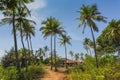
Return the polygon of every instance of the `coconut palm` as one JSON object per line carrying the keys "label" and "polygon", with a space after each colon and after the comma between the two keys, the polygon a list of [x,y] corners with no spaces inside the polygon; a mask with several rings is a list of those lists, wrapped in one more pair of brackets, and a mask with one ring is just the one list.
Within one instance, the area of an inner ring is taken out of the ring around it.
{"label": "coconut palm", "polygon": [[54,37],[54,49],[55,63],[55,71],[57,71],[56,58],[56,40],[57,34],[62,35],[63,32],[65,32],[63,28],[64,27],[59,26],[62,24],[60,22],[53,17],[49,17],[51,18],[47,18],[47,19],[45,22],[44,20],[42,24],[46,25],[40,28],[40,31],[41,29],[43,36],[44,34],[44,38],[45,38],[49,36],[51,36],[51,70],[52,68],[53,63],[52,58],[52,51],[53,53],[52,48],[52,37]]}
{"label": "coconut palm", "polygon": [[42,31],[43,36],[45,39],[49,36],[51,36],[50,42],[51,50],[51,71],[53,67],[53,55],[52,57],[53,53],[52,55],[53,52],[52,47],[52,43],[53,33],[51,29],[53,25],[52,26],[53,22],[52,23],[53,20],[51,16],[50,18],[46,18],[48,19],[42,22],[42,23],[44,26],[40,28],[40,31]]}
{"label": "coconut palm", "polygon": [[106,19],[104,16],[101,15],[101,14],[98,10],[96,5],[88,6],[82,5],[82,6],[79,11],[76,12],[80,13],[80,17],[76,19],[80,21],[80,24],[78,25],[79,27],[83,26],[83,34],[84,32],[84,28],[85,30],[86,26],[90,26],[89,27],[91,31],[92,36],[94,44],[94,49],[96,61],[96,66],[98,69],[99,65],[98,67],[98,62],[96,50],[96,46],[95,39],[93,31],[99,32],[97,31],[99,31],[97,25],[96,26],[95,21],[99,21],[106,22],[105,18]]}
{"label": "coconut palm", "polygon": [[69,53],[73,61],[74,54],[73,50],[72,52],[71,50]]}
{"label": "coconut palm", "polygon": [[[35,25],[35,22],[26,18],[28,15],[29,14],[31,13],[28,13],[27,9],[24,7],[19,7],[19,9],[18,7],[16,11],[18,12],[15,14],[15,20],[16,24],[15,25],[15,29],[19,31],[20,33],[21,41],[24,51],[25,60],[26,68],[27,71],[27,60],[26,62],[27,58],[26,55],[24,42],[23,37],[24,37],[23,33],[26,31],[28,31],[31,25],[29,24],[34,23]],[[7,18],[2,19],[2,21],[10,22],[9,23],[10,25],[13,21],[11,17]],[[27,35],[26,34],[26,36],[27,36]]]}
{"label": "coconut palm", "polygon": [[[83,43],[85,50],[86,48],[87,53],[90,53],[90,55],[92,55],[91,52],[90,48],[91,46],[91,42],[92,42],[89,38],[85,38]],[[88,52],[88,51],[89,51],[90,52]]]}
{"label": "coconut palm", "polygon": [[55,71],[57,71],[57,67],[56,54],[56,41],[57,35],[63,35],[64,31],[65,32],[63,27],[60,26],[61,24],[59,21],[54,18],[53,17],[53,22],[54,26],[52,28],[54,39],[54,51],[55,63]]}
{"label": "coconut palm", "polygon": [[[32,47],[32,43],[31,38],[33,36],[35,36],[35,31],[34,33],[35,27],[31,25],[28,23],[28,25],[24,30],[23,34],[26,38],[27,44],[29,51],[29,60],[30,58],[30,54],[34,52],[31,51],[33,51]],[[32,55],[33,57],[33,54]]]}
{"label": "coconut palm", "polygon": [[80,58],[80,54],[78,53],[77,52],[74,56],[76,61],[77,60]]}
{"label": "coconut palm", "polygon": [[48,46],[44,46],[43,49],[45,53],[45,56],[47,56],[47,52],[49,51],[49,47]]}
{"label": "coconut palm", "polygon": [[[63,45],[65,48],[65,57],[67,62],[67,49],[66,44],[67,44],[71,45],[70,41],[71,37],[66,35],[65,33],[60,40],[60,45]],[[67,68],[67,64],[65,64],[66,66],[66,70]]]}
{"label": "coconut palm", "polygon": [[[29,10],[27,8],[25,4],[25,3],[28,3],[31,2],[31,0],[7,0],[5,1],[5,0],[1,0],[0,2],[2,2],[3,5],[4,5],[4,12],[3,13],[5,17],[8,17],[8,16],[11,17],[11,20],[10,20],[11,23],[13,24],[14,46],[15,47],[15,54],[16,54],[16,65],[17,65],[18,73],[20,72],[20,65],[19,65],[19,60],[18,60],[18,51],[17,50],[16,28],[15,28],[15,25],[16,23],[15,23],[16,14],[18,9],[17,8],[21,7],[21,6],[25,6],[27,10],[29,12]],[[8,23],[6,20],[6,19],[2,21],[6,23],[7,22]],[[11,22],[12,21],[12,22]]]}

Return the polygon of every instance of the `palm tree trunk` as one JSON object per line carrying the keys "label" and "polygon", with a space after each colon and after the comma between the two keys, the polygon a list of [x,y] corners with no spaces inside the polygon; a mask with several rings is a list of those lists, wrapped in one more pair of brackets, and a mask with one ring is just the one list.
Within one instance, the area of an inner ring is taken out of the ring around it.
{"label": "palm tree trunk", "polygon": [[92,27],[90,27],[92,35],[94,46],[95,57],[96,63],[96,68],[99,68],[98,61],[98,59],[96,49],[96,44],[93,32]]}
{"label": "palm tree trunk", "polygon": [[31,51],[33,50],[32,46],[32,42],[30,36],[29,39],[30,43]]}
{"label": "palm tree trunk", "polygon": [[20,65],[19,64],[18,53],[17,49],[18,51],[17,46],[17,40],[16,35],[15,22],[15,11],[13,7],[13,28],[14,40],[14,46],[16,59],[16,64],[18,72],[19,74],[21,72]]}
{"label": "palm tree trunk", "polygon": [[52,49],[52,33],[51,35],[51,71],[53,68],[53,60]]}
{"label": "palm tree trunk", "polygon": [[24,55],[25,59],[25,63],[26,71],[27,73],[27,58],[25,48],[23,39],[22,32],[22,28],[19,30],[21,31],[20,35],[21,37],[21,41],[23,48]]}
{"label": "palm tree trunk", "polygon": [[55,63],[55,71],[57,71],[57,67],[56,58],[56,34],[54,34],[54,51]]}
{"label": "palm tree trunk", "polygon": [[29,64],[30,62],[30,47],[28,37],[27,38],[27,42],[29,54]]}
{"label": "palm tree trunk", "polygon": [[65,64],[67,70],[68,65],[67,67],[67,52],[66,43],[64,44],[65,48],[65,52],[66,62]]}

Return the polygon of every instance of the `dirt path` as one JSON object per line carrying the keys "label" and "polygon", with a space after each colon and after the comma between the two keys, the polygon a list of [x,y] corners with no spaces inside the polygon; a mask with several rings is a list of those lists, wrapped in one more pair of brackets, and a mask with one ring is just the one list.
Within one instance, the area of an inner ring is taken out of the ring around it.
{"label": "dirt path", "polygon": [[45,74],[43,78],[40,78],[40,80],[64,80],[64,79],[67,75],[66,76],[65,69],[63,68],[58,68],[58,71],[56,73],[54,70],[50,70],[50,66],[46,66],[45,70]]}

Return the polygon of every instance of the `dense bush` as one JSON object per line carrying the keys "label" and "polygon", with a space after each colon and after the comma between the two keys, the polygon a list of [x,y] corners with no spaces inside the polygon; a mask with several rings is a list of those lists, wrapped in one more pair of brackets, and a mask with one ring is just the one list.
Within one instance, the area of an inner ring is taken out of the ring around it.
{"label": "dense bush", "polygon": [[[95,60],[94,57],[88,56],[86,56],[83,64],[78,65],[74,67],[69,68],[70,75],[69,75],[69,80],[120,80],[120,67],[119,66],[120,66],[120,63],[118,59],[114,57],[113,55],[110,55],[110,56],[107,55],[107,56],[104,56],[104,57],[99,58],[99,63],[101,64],[99,65],[101,67],[97,68],[95,67]],[[114,62],[115,60],[116,62]],[[117,59],[117,62],[116,59]]]}
{"label": "dense bush", "polygon": [[26,73],[25,69],[22,69],[21,74],[22,74],[21,77],[22,75],[21,79],[24,80],[30,80],[37,79],[39,74],[39,77],[41,74],[41,77],[44,73],[44,69],[42,64],[38,64],[40,65],[32,65],[28,67],[28,71]]}
{"label": "dense bush", "polygon": [[13,67],[9,67],[4,69],[1,67],[0,68],[0,80],[17,80],[18,77],[16,68],[12,66]]}
{"label": "dense bush", "polygon": [[39,78],[36,76],[41,75],[41,77],[44,73],[44,69],[42,64],[40,63],[38,64],[28,66],[28,70],[26,72],[25,68],[23,68],[21,69],[21,73],[19,74],[17,74],[17,70],[16,67],[13,66],[5,68],[0,67],[0,80],[18,80],[19,75],[21,79],[22,80],[31,80]]}

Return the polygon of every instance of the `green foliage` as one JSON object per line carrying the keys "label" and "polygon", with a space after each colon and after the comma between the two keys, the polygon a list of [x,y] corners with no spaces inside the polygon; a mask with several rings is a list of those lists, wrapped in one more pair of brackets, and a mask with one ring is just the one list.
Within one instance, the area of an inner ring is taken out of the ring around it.
{"label": "green foliage", "polygon": [[106,55],[100,58],[99,59],[99,63],[100,65],[99,66],[101,67],[97,68],[95,66],[95,58],[90,56],[86,55],[84,61],[84,63],[76,66],[74,67],[69,68],[70,76],[71,79],[69,80],[120,80],[120,70],[119,66],[120,66],[119,58],[115,57],[117,56],[111,55]]}
{"label": "green foliage", "polygon": [[103,50],[108,53],[113,52],[115,52],[117,49],[117,52],[120,44],[120,25],[119,27],[120,23],[120,20],[113,20],[115,19],[111,20],[111,22],[109,22],[108,26],[104,29],[102,33],[97,39],[97,43],[101,46],[102,46]]}
{"label": "green foliage", "polygon": [[13,66],[5,68],[0,67],[0,80],[18,80],[19,75],[21,79],[22,80],[30,80],[37,79],[39,74],[40,75],[42,76],[44,74],[44,70],[43,66],[44,68],[43,64],[40,63],[38,64],[28,66],[28,68],[27,73],[25,69],[26,68],[22,68],[21,73],[18,75],[16,67]]}
{"label": "green foliage", "polygon": [[14,67],[12,66],[4,69],[0,67],[0,80],[17,80],[18,76],[17,73],[17,69]]}
{"label": "green foliage", "polygon": [[42,64],[38,64],[40,65],[31,65],[28,67],[28,71],[26,73],[25,69],[22,69],[21,74],[21,79],[24,80],[30,80],[37,79],[39,77],[37,75],[41,76],[40,75],[42,76],[44,73],[44,69]]}

